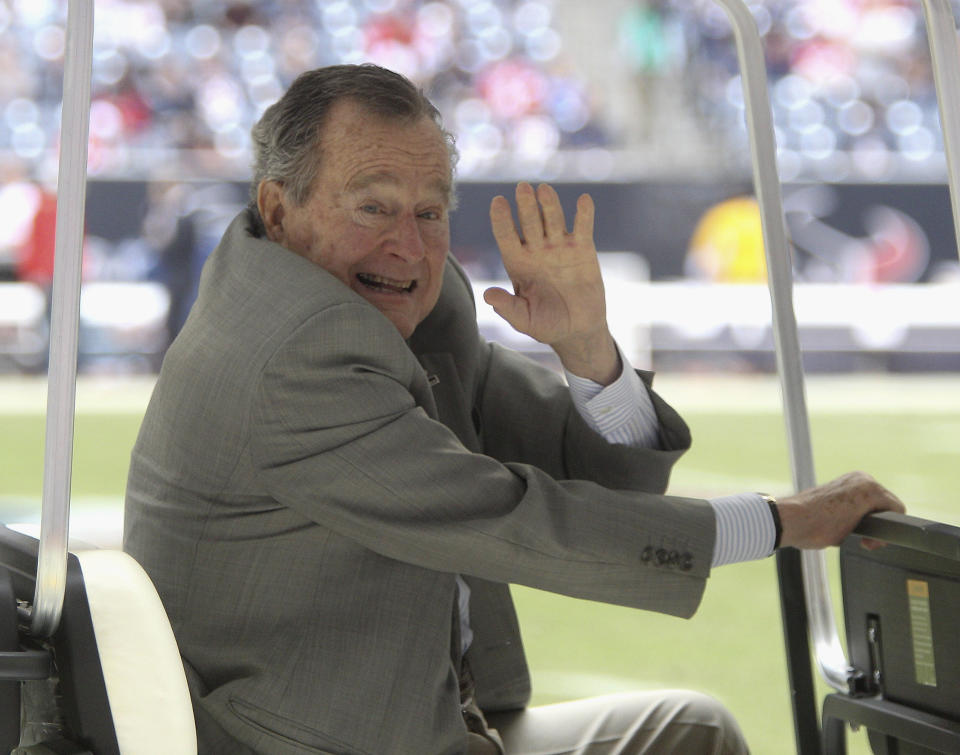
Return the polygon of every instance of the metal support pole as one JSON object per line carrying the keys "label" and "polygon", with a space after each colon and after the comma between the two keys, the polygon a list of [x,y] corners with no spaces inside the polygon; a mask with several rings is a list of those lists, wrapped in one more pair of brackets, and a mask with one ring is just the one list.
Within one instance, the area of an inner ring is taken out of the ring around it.
{"label": "metal support pole", "polygon": [[786,654],[791,707],[793,714],[796,751],[803,755],[815,755],[821,752],[819,713],[814,678],[810,661],[809,628],[800,551],[789,547],[776,553],[776,559],[782,623]]}
{"label": "metal support pole", "polygon": [[[787,432],[794,488],[798,491],[816,484],[804,384],[802,359],[792,299],[792,259],[788,242],[777,167],[775,141],[764,54],[756,23],[746,3],[741,0],[717,0],[729,16],[735,35],[744,98],[746,122],[751,151],[755,191],[760,209],[771,299],[776,357]],[[777,563],[798,750],[803,753],[819,753],[821,749],[818,719],[811,672],[807,628],[811,628],[821,672],[831,684],[845,690],[848,665],[841,649],[827,584],[825,562],[822,552],[788,553],[778,556]]]}
{"label": "metal support pole", "polygon": [[931,54],[932,64],[948,170],[948,177],[955,232],[960,242],[960,47],[950,0],[922,0]]}
{"label": "metal support pole", "polygon": [[37,636],[50,636],[58,627],[65,593],[74,420],[80,287],[86,184],[93,32],[93,0],[69,0],[62,109],[54,274],[53,278],[42,511],[36,587],[31,616],[31,630]]}

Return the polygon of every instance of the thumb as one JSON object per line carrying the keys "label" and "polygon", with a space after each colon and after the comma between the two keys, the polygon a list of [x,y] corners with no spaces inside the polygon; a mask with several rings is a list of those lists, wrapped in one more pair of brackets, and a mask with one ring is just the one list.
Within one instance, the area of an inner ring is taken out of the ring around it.
{"label": "thumb", "polygon": [[521,297],[514,295],[499,287],[492,287],[485,290],[483,296],[485,302],[493,308],[496,313],[510,324],[514,329],[525,333],[529,320],[529,312],[527,302]]}

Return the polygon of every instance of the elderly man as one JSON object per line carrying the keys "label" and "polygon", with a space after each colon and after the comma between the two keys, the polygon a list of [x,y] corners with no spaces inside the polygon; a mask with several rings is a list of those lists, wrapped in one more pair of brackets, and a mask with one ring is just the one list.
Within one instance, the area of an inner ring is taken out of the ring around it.
{"label": "elderly man", "polygon": [[256,159],[251,206],[234,220],[204,269],[200,293],[184,328],[167,354],[132,457],[126,504],[125,547],[150,573],[169,613],[186,666],[203,753],[349,753],[417,755],[464,753],[744,752],[747,748],[734,721],[716,701],[693,693],[635,694],[526,710],[530,682],[507,584],[515,582],[571,595],[684,616],[693,615],[712,566],[769,555],[778,544],[817,548],[840,541],[868,510],[903,508],[895,498],[863,474],[775,502],[753,493],[704,501],[663,495],[671,466],[690,443],[685,423],[650,389],[650,377],[626,366],[607,328],[602,284],[592,239],[593,204],[581,196],[570,233],[554,190],[522,183],[516,189],[518,232],[507,199],[493,199],[490,222],[515,291],[488,290],[484,298],[513,326],[554,348],[567,380],[479,337],[470,286],[448,253],[454,148],[434,106],[404,78],[375,66],[334,66],[302,75],[253,129]]}

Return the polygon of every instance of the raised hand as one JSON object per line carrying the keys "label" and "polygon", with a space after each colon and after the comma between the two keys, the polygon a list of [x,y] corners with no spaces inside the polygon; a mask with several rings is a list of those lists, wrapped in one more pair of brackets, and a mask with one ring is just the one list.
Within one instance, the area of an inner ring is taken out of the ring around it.
{"label": "raised hand", "polygon": [[504,196],[497,196],[491,201],[490,214],[493,233],[514,289],[513,293],[494,287],[484,291],[484,300],[514,328],[553,348],[566,369],[575,374],[607,385],[620,375],[620,361],[606,322],[605,294],[593,238],[594,205],[590,195],[579,196],[572,232],[568,232],[559,197],[551,186],[542,183],[536,190],[526,182],[517,185],[516,198],[519,233],[513,221],[510,204]]}

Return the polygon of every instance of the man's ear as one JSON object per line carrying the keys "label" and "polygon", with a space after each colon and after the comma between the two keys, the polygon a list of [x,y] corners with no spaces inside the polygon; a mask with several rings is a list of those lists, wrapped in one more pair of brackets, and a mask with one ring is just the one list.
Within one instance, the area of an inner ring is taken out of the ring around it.
{"label": "man's ear", "polygon": [[257,206],[265,227],[266,235],[269,240],[282,244],[285,237],[283,224],[285,213],[285,198],[282,184],[274,180],[262,180],[258,186],[257,197]]}

